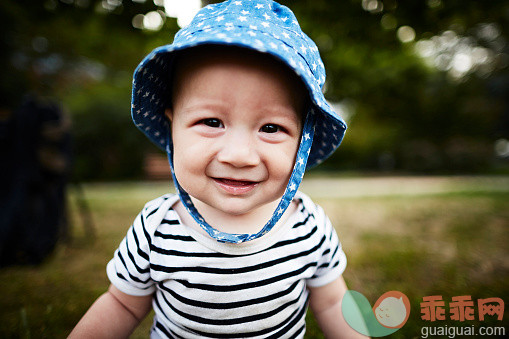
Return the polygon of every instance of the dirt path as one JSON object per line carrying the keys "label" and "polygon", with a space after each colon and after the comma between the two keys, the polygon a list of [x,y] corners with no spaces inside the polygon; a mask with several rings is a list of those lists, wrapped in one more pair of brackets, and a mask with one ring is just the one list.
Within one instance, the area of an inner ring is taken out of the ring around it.
{"label": "dirt path", "polygon": [[304,178],[300,188],[303,192],[313,197],[328,198],[343,198],[377,196],[396,195],[414,195],[469,192],[480,192],[484,191],[491,192],[509,192],[509,176],[435,176],[431,177],[415,176],[348,178],[338,178],[314,177]]}

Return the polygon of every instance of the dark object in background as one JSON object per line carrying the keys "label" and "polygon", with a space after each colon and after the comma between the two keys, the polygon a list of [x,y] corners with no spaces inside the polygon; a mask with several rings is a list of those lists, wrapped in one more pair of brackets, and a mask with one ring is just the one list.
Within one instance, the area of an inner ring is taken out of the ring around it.
{"label": "dark object in background", "polygon": [[66,189],[71,160],[70,122],[60,107],[53,102],[45,101],[30,95],[25,98],[20,108],[11,114],[7,111],[3,111],[0,117],[0,229],[0,267],[15,264],[39,264],[52,252],[59,238],[67,236]]}

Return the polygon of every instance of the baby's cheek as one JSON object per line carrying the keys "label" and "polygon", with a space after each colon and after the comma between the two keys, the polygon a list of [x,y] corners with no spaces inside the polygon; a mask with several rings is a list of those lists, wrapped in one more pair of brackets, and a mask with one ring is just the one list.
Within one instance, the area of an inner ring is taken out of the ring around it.
{"label": "baby's cheek", "polygon": [[174,157],[174,167],[176,176],[180,181],[180,178],[184,179],[187,177],[199,175],[203,175],[204,171],[203,165],[201,165],[199,157],[191,157],[190,155],[186,154],[187,155]]}
{"label": "baby's cheek", "polygon": [[273,163],[273,178],[279,181],[286,186],[287,183],[292,173],[295,161],[293,157],[287,153],[286,154],[282,154],[275,159]]}

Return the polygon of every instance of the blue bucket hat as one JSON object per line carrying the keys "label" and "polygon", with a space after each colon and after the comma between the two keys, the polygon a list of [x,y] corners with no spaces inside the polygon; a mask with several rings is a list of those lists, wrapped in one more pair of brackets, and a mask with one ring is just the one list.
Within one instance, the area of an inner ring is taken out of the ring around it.
{"label": "blue bucket hat", "polygon": [[[239,243],[255,239],[270,231],[290,204],[302,180],[305,169],[318,165],[331,155],[341,142],[346,130],[346,123],[329,105],[321,92],[325,81],[325,70],[316,45],[301,29],[292,10],[271,0],[243,0],[241,1],[226,1],[221,3],[208,5],[200,10],[189,25],[176,33],[172,44],[158,47],[145,57],[135,70],[132,95],[132,118],[137,127],[156,145],[167,152],[174,182],[183,204],[197,223],[212,237],[221,242]],[[221,232],[215,229],[207,223],[194,206],[187,192],[180,186],[173,170],[172,142],[169,123],[165,116],[165,109],[171,105],[172,68],[178,51],[200,45],[219,45],[243,47],[271,55],[285,64],[301,79],[309,94],[310,102],[302,132],[301,141],[292,173],[284,194],[271,218],[257,234],[236,234]]]}

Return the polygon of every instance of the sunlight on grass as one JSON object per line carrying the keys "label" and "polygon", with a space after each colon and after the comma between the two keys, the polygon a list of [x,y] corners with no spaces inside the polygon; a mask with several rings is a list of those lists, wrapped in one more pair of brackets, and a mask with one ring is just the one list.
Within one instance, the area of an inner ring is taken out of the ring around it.
{"label": "sunlight on grass", "polygon": [[[425,295],[443,295],[445,300],[458,295],[471,295],[474,300],[478,298],[497,297],[509,300],[508,289],[509,255],[508,250],[509,192],[491,192],[466,192],[416,195],[412,196],[329,197],[317,196],[316,201],[325,209],[338,231],[349,260],[345,276],[350,288],[365,294],[372,303],[383,293],[390,290],[400,290],[410,298],[412,309],[409,322],[394,337],[405,338],[418,336],[420,327],[427,325],[420,318],[419,303]],[[70,196],[70,208],[74,239],[69,245],[61,244],[46,262],[38,267],[11,267],[0,269],[0,337],[64,338],[96,298],[108,288],[105,266],[136,215],[147,201],[166,192],[170,186],[166,183],[128,183],[124,184],[99,184],[87,185],[84,191],[92,213],[97,235],[95,242],[85,236],[82,219],[77,208],[75,195]],[[149,316],[137,330],[132,338],[146,338],[151,324]],[[310,315],[307,338],[316,338],[321,335]],[[450,325],[466,325],[462,323],[446,322]]]}

